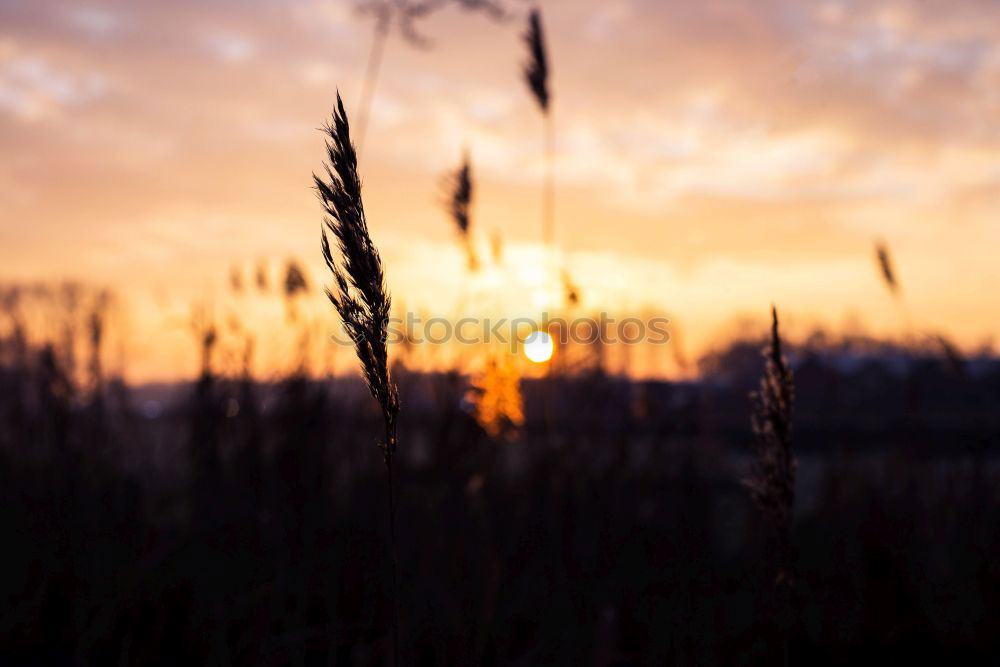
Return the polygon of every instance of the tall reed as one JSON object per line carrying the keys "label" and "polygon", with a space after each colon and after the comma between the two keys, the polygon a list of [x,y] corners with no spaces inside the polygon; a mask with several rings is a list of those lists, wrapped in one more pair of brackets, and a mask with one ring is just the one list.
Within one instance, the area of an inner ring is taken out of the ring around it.
{"label": "tall reed", "polygon": [[242,273],[239,266],[234,264],[230,269],[229,278],[229,286],[231,291],[234,295],[238,295],[242,294],[244,286]]}
{"label": "tall reed", "polygon": [[549,62],[540,11],[532,8],[528,18],[528,27],[522,38],[528,50],[528,57],[523,67],[523,74],[525,81],[543,116],[543,148],[545,164],[542,198],[542,239],[545,250],[548,254],[550,280],[554,284],[555,268],[554,246],[555,226],[555,127],[552,109],[552,98],[549,82],[550,75]]}
{"label": "tall reed", "polygon": [[463,154],[463,161],[461,165],[448,179],[449,193],[447,203],[447,209],[458,232],[467,255],[468,268],[471,273],[477,271],[479,264],[472,236],[472,221],[471,212],[474,190],[471,165],[469,155],[467,151]]}
{"label": "tall reed", "polygon": [[294,322],[298,320],[298,310],[296,306],[297,296],[305,294],[309,288],[309,283],[304,270],[296,260],[290,259],[286,264],[285,274],[283,284],[283,292],[286,308],[286,316],[289,321]]}
{"label": "tall reed", "polygon": [[580,291],[572,276],[568,270],[563,270],[561,274],[564,296],[566,303],[570,306],[577,306],[580,302]]}
{"label": "tall reed", "polygon": [[882,278],[887,287],[894,297],[899,297],[901,290],[888,249],[884,241],[876,241],[875,247],[876,259]]}
{"label": "tall reed", "polygon": [[[884,282],[897,303],[902,321],[908,335],[914,337],[914,326],[912,317],[902,291],[902,287],[900,283],[888,248],[884,241],[876,241],[875,248],[877,264]],[[945,335],[935,334],[930,337],[940,349],[949,368],[959,377],[965,377],[965,360],[960,350]]]}
{"label": "tall reed", "polygon": [[269,287],[267,264],[262,258],[257,263],[254,272],[254,281],[257,288],[261,293],[265,293],[268,291]]}
{"label": "tall reed", "polygon": [[914,336],[914,326],[907,302],[903,294],[902,286],[888,247],[884,241],[878,240],[875,245],[876,262],[883,281],[895,301],[905,337],[912,343]]}
{"label": "tall reed", "polygon": [[750,476],[743,482],[768,524],[773,557],[774,621],[785,664],[788,664],[788,628],[790,621],[790,593],[792,585],[791,524],[797,463],[792,452],[792,415],[794,400],[794,385],[792,373],[783,354],[776,308],[772,305],[772,319],[770,343],[764,350],[765,368],[759,389],[751,395],[752,405],[751,423],[756,442],[754,467]]}
{"label": "tall reed", "polygon": [[[396,513],[393,476],[393,459],[397,446],[396,430],[399,405],[397,388],[390,376],[387,358],[387,331],[391,302],[385,283],[382,263],[377,249],[370,238],[361,193],[361,183],[357,170],[357,156],[342,100],[338,91],[332,124],[325,127],[327,161],[324,165],[325,177],[312,176],[325,213],[321,235],[322,254],[335,282],[334,288],[325,288],[326,294],[340,316],[354,344],[368,388],[380,406],[384,423],[384,441],[380,443],[386,470],[392,575],[392,627],[394,664],[399,664],[398,563],[396,545]],[[327,231],[337,239],[339,260],[335,259]]]}
{"label": "tall reed", "polygon": [[358,112],[356,137],[357,151],[361,152],[365,141],[372,103],[392,25],[397,23],[401,35],[407,43],[420,48],[427,48],[431,42],[416,29],[417,20],[427,17],[435,11],[453,2],[463,9],[471,11],[480,11],[495,19],[501,19],[506,15],[503,7],[493,0],[368,0],[359,5],[359,10],[363,13],[374,15],[375,19],[373,36],[368,56]]}
{"label": "tall reed", "polygon": [[106,290],[100,290],[94,300],[87,322],[90,348],[90,359],[89,366],[91,386],[95,403],[100,403],[103,391],[102,345],[106,332],[108,312],[111,298],[111,294]]}

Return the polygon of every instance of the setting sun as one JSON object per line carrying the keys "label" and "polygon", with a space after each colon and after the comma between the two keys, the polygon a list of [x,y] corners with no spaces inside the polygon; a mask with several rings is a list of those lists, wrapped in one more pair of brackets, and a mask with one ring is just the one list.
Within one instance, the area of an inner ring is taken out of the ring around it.
{"label": "setting sun", "polygon": [[524,355],[531,361],[537,363],[544,363],[551,359],[553,352],[553,343],[549,334],[543,331],[534,331],[524,340]]}

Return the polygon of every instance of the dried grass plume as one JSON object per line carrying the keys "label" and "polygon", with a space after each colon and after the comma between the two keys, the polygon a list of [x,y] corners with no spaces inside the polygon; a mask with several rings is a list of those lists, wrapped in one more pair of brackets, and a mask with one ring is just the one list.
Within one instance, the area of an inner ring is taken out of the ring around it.
{"label": "dried grass plume", "polygon": [[[383,267],[378,251],[370,237],[361,196],[361,183],[357,171],[357,156],[350,138],[349,125],[339,91],[332,124],[325,127],[328,163],[324,165],[326,179],[314,175],[314,182],[326,214],[321,239],[323,257],[334,278],[335,288],[326,288],[326,294],[342,319],[345,327],[354,342],[368,387],[382,409],[387,439],[382,445],[386,458],[390,459],[396,448],[396,420],[399,409],[397,389],[389,376],[387,356],[387,330],[391,301],[385,285]],[[340,261],[335,260],[327,232],[337,238]]]}
{"label": "dried grass plume", "polygon": [[523,39],[529,51],[529,57],[524,66],[523,71],[526,83],[533,94],[543,113],[548,113],[550,101],[550,94],[548,85],[549,69],[544,37],[539,9],[532,9],[529,15],[529,24]]}
{"label": "dried grass plume", "polygon": [[794,503],[794,490],[797,464],[792,452],[792,414],[794,399],[794,387],[792,373],[783,354],[776,308],[772,307],[771,339],[764,351],[766,363],[759,390],[752,394],[752,426],[756,442],[756,455],[752,475],[743,482],[751,497],[762,513],[768,527],[768,567],[771,579],[771,606],[770,619],[774,633],[775,648],[783,657],[779,663],[789,665],[789,643],[791,620],[791,591],[794,585],[791,542],[791,522]]}
{"label": "dried grass plume", "polygon": [[[774,528],[781,557],[787,557],[788,537],[794,500],[794,486],[797,465],[792,452],[792,414],[794,399],[794,386],[792,373],[783,354],[776,308],[772,307],[771,339],[764,351],[766,363],[759,390],[752,394],[752,426],[756,442],[756,456],[753,474],[743,482],[754,501]],[[783,569],[788,563],[781,563]]]}
{"label": "dried grass plume", "polygon": [[474,272],[478,270],[479,264],[472,238],[471,229],[472,225],[471,211],[474,189],[470,159],[466,151],[461,165],[448,179],[448,191],[447,208],[460,236],[467,255],[469,270]]}
{"label": "dried grass plume", "polygon": [[895,296],[899,296],[900,288],[887,245],[882,241],[877,241],[875,246],[876,258],[883,279],[890,292]]}
{"label": "dried grass plume", "polygon": [[[384,421],[385,437],[381,445],[387,476],[392,577],[392,628],[394,664],[399,665],[398,596],[398,571],[395,532],[395,505],[393,485],[393,458],[397,445],[396,427],[399,410],[397,387],[390,377],[387,355],[387,332],[391,300],[386,288],[380,256],[370,237],[361,196],[361,184],[357,169],[357,158],[342,100],[338,92],[332,125],[325,126],[327,162],[324,166],[326,179],[313,175],[313,180],[326,215],[321,233],[322,254],[335,282],[334,288],[325,288],[326,294],[337,311],[354,343],[367,385],[380,407]],[[337,239],[339,260],[335,259],[327,231]]]}

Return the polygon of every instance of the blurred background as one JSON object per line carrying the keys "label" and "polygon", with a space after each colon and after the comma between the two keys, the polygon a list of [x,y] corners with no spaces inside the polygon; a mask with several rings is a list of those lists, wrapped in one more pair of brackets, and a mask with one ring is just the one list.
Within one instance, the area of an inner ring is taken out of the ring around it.
{"label": "blurred background", "polygon": [[[396,317],[668,318],[667,344],[429,345],[407,331],[388,351],[401,398],[399,494],[402,661],[407,664],[824,664],[934,656],[991,665],[1000,653],[1000,498],[998,488],[1000,365],[995,352],[1000,194],[1000,7],[987,0],[703,0],[222,0],[126,1],[0,0],[0,522],[10,541],[0,567],[0,662],[8,664],[391,664],[380,414],[360,379],[353,349],[329,338],[341,325],[321,287],[331,282],[318,245],[323,214],[311,181],[325,160],[322,131],[339,90],[352,123],[370,232],[382,256]],[[776,567],[767,514],[757,512],[742,483],[756,464],[749,395],[761,379],[771,303],[776,305],[795,387],[792,557]],[[546,59],[545,95],[526,81],[535,45]]]}
{"label": "blurred background", "polygon": [[[914,323],[946,331],[966,350],[992,341],[998,271],[994,257],[997,172],[995,163],[998,59],[992,42],[1000,15],[988,2],[671,3],[635,2],[549,2],[544,5],[556,125],[556,241],[587,308],[630,312],[646,307],[670,313],[694,355],[731,334],[740,315],[760,316],[771,300],[782,305],[791,332],[822,326],[830,331],[900,335],[900,316],[881,284],[870,253],[874,239],[883,237],[893,250]],[[4,0],[0,58],[0,130],[5,156],[0,177],[3,279],[17,282],[81,280],[113,288],[129,306],[121,372],[134,380],[177,379],[198,371],[184,333],[170,324],[196,300],[211,302],[221,316],[233,266],[250,282],[258,262],[273,272],[294,257],[319,281],[318,210],[309,179],[322,160],[320,127],[339,86],[352,116],[359,112],[378,17],[347,0],[278,2],[74,2]],[[368,213],[396,300],[412,310],[451,311],[466,287],[464,258],[439,202],[440,179],[469,151],[476,179],[474,238],[486,254],[494,236],[503,240],[505,264],[475,277],[473,289],[489,290],[492,310],[537,309],[542,120],[521,76],[525,3],[511,0],[504,19],[474,3],[449,2],[411,21],[415,39],[393,25],[382,52],[361,159]],[[254,303],[240,303],[241,319],[276,337],[274,316]],[[319,313],[328,310],[315,288],[304,300]],[[262,344],[260,352],[279,365],[280,351]],[[675,370],[665,363],[649,372],[666,376]]]}

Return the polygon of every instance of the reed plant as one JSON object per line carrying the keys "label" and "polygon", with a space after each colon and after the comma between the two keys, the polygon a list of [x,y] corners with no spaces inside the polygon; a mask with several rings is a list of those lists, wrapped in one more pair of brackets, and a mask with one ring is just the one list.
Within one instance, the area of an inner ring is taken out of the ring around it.
{"label": "reed plant", "polygon": [[[322,254],[334,280],[334,288],[326,287],[325,293],[335,308],[354,344],[367,386],[380,407],[384,424],[384,439],[380,444],[386,471],[392,577],[392,637],[394,664],[399,664],[398,562],[396,544],[396,512],[393,473],[393,459],[397,446],[397,423],[399,400],[396,385],[390,376],[387,349],[387,329],[392,301],[386,287],[380,255],[370,237],[361,194],[361,183],[357,168],[357,154],[351,139],[348,119],[338,91],[332,124],[325,126],[327,159],[323,176],[312,175],[325,214],[321,234]],[[337,240],[337,258],[330,243],[328,232]]]}
{"label": "reed plant", "polygon": [[795,497],[795,482],[797,463],[792,451],[792,415],[794,400],[794,385],[792,372],[783,353],[777,310],[772,306],[772,321],[769,345],[764,349],[765,367],[758,391],[751,393],[752,406],[751,421],[756,443],[753,472],[743,483],[752,499],[763,515],[768,527],[774,590],[773,620],[784,663],[788,665],[788,628],[790,621],[790,595],[793,585],[791,539],[791,523]]}
{"label": "reed plant", "polygon": [[356,142],[360,153],[366,137],[371,108],[387,44],[393,25],[397,25],[401,37],[410,45],[419,48],[428,48],[432,42],[417,29],[417,22],[450,4],[454,4],[464,10],[481,12],[494,19],[502,19],[507,15],[502,5],[493,0],[368,0],[357,5],[361,13],[374,16],[374,30],[368,56],[358,110]]}
{"label": "reed plant", "polygon": [[467,264],[469,272],[476,272],[479,267],[479,263],[472,235],[472,218],[471,213],[474,190],[470,157],[467,150],[463,155],[463,162],[447,179],[448,194],[446,204],[448,212],[458,233],[467,256]]}
{"label": "reed plant", "polygon": [[902,286],[896,266],[886,242],[878,239],[875,243],[875,256],[878,269],[883,282],[893,298],[898,314],[904,338],[909,346],[914,345],[917,337],[909,306],[903,292]]}
{"label": "reed plant", "polygon": [[544,171],[542,193],[542,237],[543,247],[548,256],[549,288],[554,287],[555,279],[555,124],[552,109],[552,97],[549,80],[550,76],[549,60],[540,10],[532,9],[528,17],[528,26],[522,38],[528,51],[528,56],[523,66],[523,77],[528,88],[538,106],[543,118],[543,139]]}
{"label": "reed plant", "polygon": [[875,247],[876,261],[882,278],[887,288],[894,297],[899,298],[901,295],[901,288],[896,275],[891,257],[887,246],[884,241],[876,241]]}

